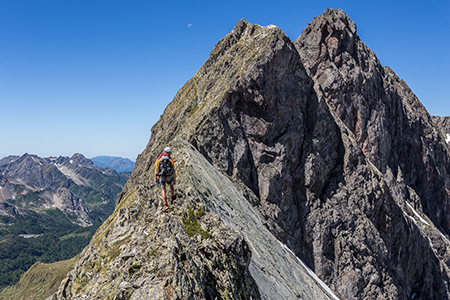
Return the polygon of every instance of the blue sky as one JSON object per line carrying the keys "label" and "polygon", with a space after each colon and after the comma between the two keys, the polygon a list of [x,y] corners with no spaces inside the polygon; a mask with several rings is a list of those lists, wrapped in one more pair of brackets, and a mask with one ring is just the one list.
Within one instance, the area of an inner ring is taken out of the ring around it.
{"label": "blue sky", "polygon": [[88,157],[110,155],[126,157],[134,160],[144,149],[150,137],[150,129],[183,84],[194,75],[208,57],[215,44],[228,33],[241,18],[260,25],[277,25],[294,41],[314,17],[320,15],[326,8],[342,8],[357,25],[360,38],[376,54],[382,65],[388,65],[406,82],[432,115],[450,116],[450,106],[447,88],[450,82],[450,65],[448,57],[450,24],[448,16],[450,1],[346,1],[191,1],[39,0],[0,0],[0,156],[30,153],[45,157],[81,153]]}

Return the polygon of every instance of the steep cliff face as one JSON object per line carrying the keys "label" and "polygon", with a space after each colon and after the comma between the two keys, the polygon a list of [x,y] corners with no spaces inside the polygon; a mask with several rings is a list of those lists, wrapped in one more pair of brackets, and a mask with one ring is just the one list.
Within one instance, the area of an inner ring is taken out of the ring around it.
{"label": "steep cliff face", "polygon": [[450,117],[446,117],[432,116],[432,119],[437,128],[441,130],[441,133],[444,135],[447,145],[450,141]]}
{"label": "steep cliff face", "polygon": [[405,83],[389,67],[382,67],[375,55],[357,36],[355,24],[340,10],[327,10],[323,15],[314,19],[295,42],[304,63],[310,75],[320,86],[327,102],[345,124],[355,135],[358,143],[371,162],[383,173],[398,177],[420,197],[414,199],[406,194],[402,196],[412,202],[417,209],[424,212],[439,228],[448,234],[450,229],[449,200],[449,153],[443,137],[435,127],[430,115]]}
{"label": "steep cliff face", "polygon": [[[388,69],[381,66],[372,52],[359,40],[354,23],[340,10],[328,10],[312,22],[295,44],[276,26],[261,27],[241,20],[227,36],[217,43],[204,65],[179,91],[153,128],[150,140],[117,202],[116,212],[101,228],[61,287],[55,299],[114,296],[118,299],[211,299],[217,298],[248,299],[449,299],[449,242],[447,238],[446,195],[442,195],[448,179],[446,175],[447,148],[427,113],[409,89]],[[179,171],[178,196],[170,213],[159,212],[159,191],[152,185],[154,159],[168,145],[173,148]],[[195,216],[201,230],[189,235],[190,212]],[[316,279],[303,262],[326,283]]]}
{"label": "steep cliff face", "polygon": [[[247,113],[241,117],[246,120],[246,127],[250,128],[253,122],[265,122],[251,110],[255,104],[252,100],[234,98],[229,86],[236,86],[236,97],[240,96],[248,83],[257,80],[261,73],[260,68],[269,68],[270,72],[280,71],[280,79],[267,78],[274,87],[267,92],[274,94],[285,78],[291,77],[294,91],[283,91],[289,99],[288,107],[281,107],[275,116],[281,124],[272,129],[262,128],[260,130],[285,131],[290,122],[282,113],[289,113],[288,117],[295,117],[297,98],[303,103],[312,92],[312,82],[308,81],[307,86],[297,82],[307,81],[306,72],[296,70],[301,67],[298,54],[286,35],[276,27],[263,28],[241,21],[231,33],[215,47],[210,58],[194,77],[179,92],[162,117],[152,129],[152,137],[145,151],[138,158],[135,169],[121,196],[118,200],[116,211],[97,234],[92,243],[81,256],[79,263],[61,287],[56,298],[70,298],[114,295],[134,299],[165,299],[212,299],[216,297],[236,299],[270,299],[279,298],[294,299],[301,295],[307,299],[326,299],[326,294],[296,257],[284,248],[265,228],[256,209],[253,213],[253,224],[245,236],[253,239],[242,240],[242,228],[249,226],[247,221],[239,218],[249,217],[251,206],[246,203],[247,212],[234,216],[232,212],[249,201],[242,194],[246,194],[254,201],[258,201],[252,190],[260,190],[256,180],[257,171],[253,164],[246,165],[250,149],[248,144],[239,145],[245,134],[236,113]],[[153,181],[154,160],[162,148],[169,144],[173,147],[178,167],[180,192],[170,214],[163,213],[158,209],[160,192],[150,185]],[[209,220],[222,215],[218,212],[205,214],[198,221],[207,233],[190,236],[186,223],[190,210],[196,216],[200,206],[212,212],[212,206],[225,208],[216,202],[225,198],[232,200],[230,211],[225,214],[227,222],[217,220],[208,225]],[[215,166],[240,180],[235,165],[241,159],[239,166],[249,169],[243,174],[246,183],[251,184],[250,189],[242,184],[243,191],[238,191],[231,181],[213,167],[211,160],[215,161]],[[264,102],[264,98],[260,96],[261,114],[274,110]],[[188,162],[193,158],[200,162],[200,152],[211,162],[204,160],[202,166]],[[135,275],[128,272],[135,260],[140,262]],[[291,61],[283,62],[283,52],[294,57]],[[190,141],[199,151],[186,146],[184,140]],[[128,253],[134,249],[135,253],[132,260],[128,259]],[[108,250],[117,253],[113,259],[109,258]],[[102,289],[102,282],[111,282],[106,289]],[[274,59],[282,65],[266,64]],[[254,132],[262,138],[266,132]],[[138,248],[133,244],[138,242],[144,245]],[[245,250],[231,251],[229,245],[233,248]],[[227,189],[234,190],[230,195],[226,193]],[[254,259],[249,253],[259,254]],[[228,121],[228,114],[235,118]],[[229,236],[228,241],[220,236]],[[234,107],[239,105],[240,109],[235,111]],[[220,188],[216,185],[224,180]],[[216,178],[210,178],[215,171]],[[284,261],[284,268],[278,269]],[[137,286],[131,282],[141,282]],[[88,271],[90,277],[84,278]],[[273,106],[278,99],[273,99]],[[300,96],[292,95],[298,92]]]}
{"label": "steep cliff face", "polygon": [[[388,67],[382,67],[374,53],[363,44],[357,35],[355,24],[340,10],[327,10],[323,15],[316,18],[302,33],[295,43],[309,74],[320,87],[328,104],[345,124],[355,135],[357,142],[368,159],[383,173],[396,202],[404,211],[413,207],[423,216],[429,217],[432,223],[444,233],[449,234],[449,157],[448,148],[445,142],[445,131],[439,133],[439,126],[445,129],[445,118],[436,118],[434,123],[423,106],[405,83]],[[444,268],[448,270],[448,242],[441,234],[424,227],[423,231],[435,249],[442,249],[435,254],[440,258]]]}
{"label": "steep cliff face", "polygon": [[160,190],[154,186],[137,186],[121,200],[115,213],[99,230],[88,247],[83,251],[74,269],[63,282],[58,292],[53,299],[268,299],[296,299],[300,296],[304,299],[337,299],[320,280],[311,276],[306,266],[264,227],[258,213],[248,202],[244,195],[229,178],[212,165],[194,148],[185,141],[176,139],[171,144],[178,164],[179,184],[176,201],[170,202],[170,212],[161,211]]}
{"label": "steep cliff face", "polygon": [[62,299],[154,299],[190,299],[236,298],[240,295],[257,299],[258,292],[252,280],[248,275],[247,268],[251,254],[248,246],[241,236],[225,227],[216,217],[203,211],[192,198],[183,194],[178,194],[179,198],[173,205],[173,209],[170,213],[161,212],[157,189],[148,190],[139,187],[127,196],[110,219],[96,234],[91,243],[83,252],[74,269],[63,282],[58,295]]}

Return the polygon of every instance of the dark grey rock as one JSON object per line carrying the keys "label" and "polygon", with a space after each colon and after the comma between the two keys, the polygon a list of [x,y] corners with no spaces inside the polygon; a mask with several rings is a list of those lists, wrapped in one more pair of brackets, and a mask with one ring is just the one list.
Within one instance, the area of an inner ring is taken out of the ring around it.
{"label": "dark grey rock", "polygon": [[[129,299],[212,299],[226,296],[231,299],[403,299],[449,299],[449,257],[448,168],[449,152],[442,134],[424,108],[402,80],[389,67],[382,67],[373,52],[360,41],[354,23],[340,10],[327,10],[307,27],[294,43],[276,26],[261,27],[241,20],[229,34],[217,43],[204,65],[179,91],[153,128],[149,143],[137,160],[133,173],[117,201],[116,211],[99,230],[72,272],[62,284],[55,298],[110,297]],[[154,162],[165,146],[172,146],[179,177],[176,204],[170,213],[160,213],[159,189],[152,186]],[[207,213],[197,215],[198,231],[191,236],[187,220],[203,210]],[[116,287],[122,282],[133,282],[144,278],[146,283],[120,290]],[[125,260],[120,256],[133,250],[138,254]],[[96,275],[85,280],[83,267]]]}

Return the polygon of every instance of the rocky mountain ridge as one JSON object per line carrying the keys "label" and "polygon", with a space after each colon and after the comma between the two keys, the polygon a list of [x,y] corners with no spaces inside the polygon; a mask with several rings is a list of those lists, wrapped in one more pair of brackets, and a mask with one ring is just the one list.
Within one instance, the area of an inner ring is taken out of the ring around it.
{"label": "rocky mountain ridge", "polygon": [[7,157],[3,159],[0,168],[2,187],[0,191],[0,199],[2,203],[8,202],[17,208],[32,209],[38,209],[57,208],[64,212],[69,219],[82,226],[88,226],[98,221],[98,217],[106,217],[110,215],[114,208],[113,204],[116,196],[120,191],[127,179],[127,175],[121,175],[110,169],[105,169],[98,167],[90,160],[79,154],[75,154],[71,157],[57,157],[41,158],[35,155],[25,154],[20,157]]}
{"label": "rocky mountain ridge", "polygon": [[[405,83],[391,69],[382,66],[374,54],[358,38],[355,24],[340,10],[328,10],[312,21],[294,43],[276,26],[263,27],[241,20],[229,34],[217,43],[203,66],[179,91],[153,128],[149,143],[137,160],[134,170],[118,199],[116,211],[100,228],[52,299],[110,298],[123,299],[450,299],[448,186],[449,150],[441,131]],[[172,146],[179,173],[177,197],[170,212],[162,213],[159,191],[152,183],[154,161],[166,145]]]}
{"label": "rocky mountain ridge", "polygon": [[443,137],[425,108],[405,83],[388,67],[382,67],[374,53],[363,44],[356,34],[356,27],[343,12],[329,11],[316,18],[295,42],[303,61],[311,76],[320,86],[329,105],[356,137],[363,151],[373,164],[384,174],[392,173],[394,177],[401,176],[406,185],[413,189],[420,199],[414,206],[421,206],[424,211],[441,230],[449,230],[449,216],[447,212],[449,180],[448,148]]}
{"label": "rocky mountain ridge", "polygon": [[0,256],[0,288],[16,283],[20,275],[24,272],[37,260],[48,263],[72,257],[77,254],[85,247],[93,233],[103,221],[113,212],[116,198],[128,178],[128,174],[118,174],[114,170],[97,167],[89,160],[80,154],[76,154],[71,157],[56,157],[42,158],[35,155],[25,154],[21,156],[11,156],[3,158],[0,162],[0,242],[2,249]]}

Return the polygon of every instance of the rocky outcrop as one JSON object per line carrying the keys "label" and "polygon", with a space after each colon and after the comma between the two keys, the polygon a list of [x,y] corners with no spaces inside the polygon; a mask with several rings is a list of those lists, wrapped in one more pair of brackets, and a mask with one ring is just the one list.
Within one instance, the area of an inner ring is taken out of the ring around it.
{"label": "rocky outcrop", "polygon": [[73,194],[69,189],[65,188],[58,188],[55,192],[53,196],[53,206],[59,209],[67,216],[72,220],[78,224],[82,226],[88,226],[92,225],[92,221],[89,216],[89,214],[91,211],[90,207],[86,205],[83,201]]}
{"label": "rocky outcrop", "polygon": [[295,299],[300,295],[305,299],[328,299],[334,295],[308,273],[307,267],[266,229],[259,218],[258,212],[250,205],[242,192],[223,174],[214,167],[195,149],[184,140],[176,140],[172,145],[179,166],[180,188],[169,212],[161,211],[160,190],[154,186],[140,186],[123,198],[114,214],[98,231],[90,244],[83,252],[74,269],[63,282],[58,293],[53,299],[115,298],[122,299]]}
{"label": "rocky outcrop", "polygon": [[[363,44],[357,35],[355,24],[340,10],[327,10],[323,15],[316,18],[302,33],[295,43],[309,74],[320,87],[328,104],[355,136],[358,144],[366,156],[383,174],[397,204],[403,211],[412,210],[419,216],[431,218],[427,223],[448,235],[449,232],[449,163],[449,155],[443,135],[439,132],[427,111],[408,87],[390,68],[381,66],[374,53]],[[432,232],[424,233],[426,237],[433,244],[433,248],[442,248],[436,254],[441,261],[441,268],[448,269],[448,241],[434,228]],[[427,227],[420,226],[424,232],[428,232]]]}
{"label": "rocky outcrop", "polygon": [[4,202],[0,202],[0,215],[4,216],[8,216],[13,217],[17,216],[19,213],[15,207],[14,206]]}
{"label": "rocky outcrop", "polygon": [[225,226],[216,216],[204,212],[197,199],[183,193],[177,195],[177,200],[172,203],[172,211],[167,213],[161,211],[158,189],[138,187],[123,200],[114,213],[95,235],[91,243],[83,252],[74,269],[64,281],[55,299],[65,298],[72,299],[162,299],[176,297],[176,299],[205,299],[226,298],[237,299],[241,295],[248,299],[259,299],[259,294],[252,279],[248,274],[247,269],[251,255],[247,242],[239,235]]}
{"label": "rocky outcrop", "polygon": [[[307,27],[294,43],[276,26],[261,27],[241,20],[227,36],[217,43],[204,65],[179,91],[152,129],[152,134],[146,149],[138,157],[134,171],[118,199],[115,213],[101,228],[57,293],[55,299],[80,299],[84,297],[114,297],[122,299],[212,299],[216,298],[254,299],[449,299],[449,231],[447,211],[448,148],[427,112],[405,84],[389,68],[381,66],[376,57],[358,38],[355,24],[340,10],[327,10]],[[164,214],[158,210],[159,192],[152,186],[154,161],[165,146],[172,146],[179,173],[178,196],[171,212]],[[229,261],[223,261],[227,246],[222,236],[228,236],[239,251],[227,250]],[[189,215],[196,216],[198,230],[191,235],[190,226]],[[195,265],[186,263],[183,257],[192,257]],[[229,266],[216,273],[213,266]],[[154,250],[157,257],[150,258]],[[228,281],[223,281],[223,271]]]}
{"label": "rocky outcrop", "polygon": [[326,101],[344,123],[354,133],[360,147],[372,163],[384,174],[392,173],[392,177],[397,177],[417,194],[417,199],[406,194],[402,197],[413,202],[414,206],[428,216],[438,228],[449,234],[450,216],[448,212],[449,202],[449,154],[443,137],[435,127],[429,114],[409,88],[390,68],[382,66],[373,52],[364,45],[357,35],[356,26],[345,14],[342,10],[327,10],[323,15],[314,19],[295,42],[304,63],[310,75],[319,85],[323,91]]}
{"label": "rocky outcrop", "polygon": [[192,195],[199,199],[207,209],[217,215],[231,228],[241,233],[250,246],[252,255],[249,267],[249,271],[254,279],[263,299],[295,299],[302,295],[302,299],[333,299],[337,298],[322,281],[317,278],[307,266],[292,253],[288,247],[274,237],[265,227],[258,211],[248,202],[243,191],[236,187],[230,179],[215,168],[192,146],[188,146],[186,142],[181,141],[174,144],[180,146],[176,148],[179,157],[185,158],[184,162],[190,174],[186,177],[187,193]]}
{"label": "rocky outcrop", "polygon": [[446,117],[432,116],[432,119],[437,128],[439,129],[444,136],[447,144],[450,142],[450,117]]}

